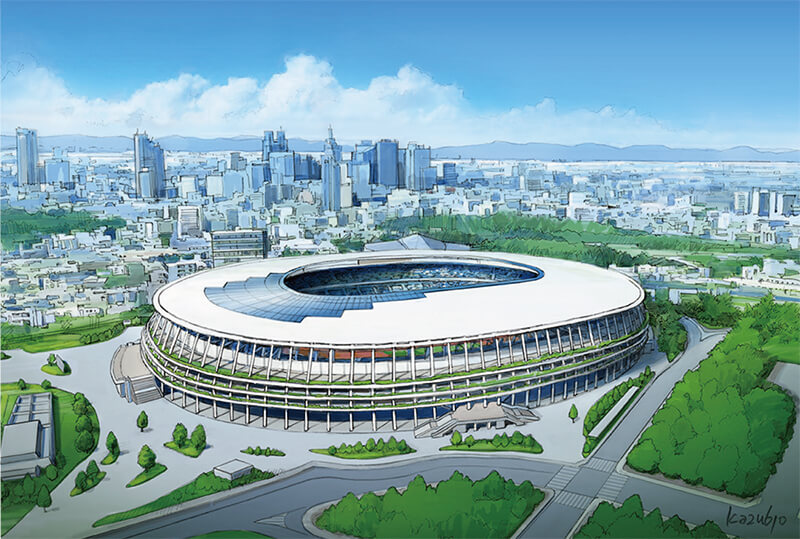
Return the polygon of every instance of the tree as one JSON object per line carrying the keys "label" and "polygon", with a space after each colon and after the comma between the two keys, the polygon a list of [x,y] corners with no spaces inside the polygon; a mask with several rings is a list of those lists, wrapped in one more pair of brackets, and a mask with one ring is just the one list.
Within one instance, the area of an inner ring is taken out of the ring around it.
{"label": "tree", "polygon": [[23,391],[27,389],[27,383],[23,380],[25,379],[20,378],[17,383],[19,391]]}
{"label": "tree", "polygon": [[36,502],[37,506],[42,507],[45,513],[47,509],[52,505],[52,501],[49,490],[44,483],[39,490]]}
{"label": "tree", "polygon": [[31,474],[26,474],[23,480],[22,484],[23,492],[26,498],[30,499],[34,495],[35,491],[35,483],[30,475]]}
{"label": "tree", "polygon": [[87,487],[87,474],[83,471],[79,471],[75,478],[75,487],[82,493]]}
{"label": "tree", "polygon": [[574,423],[578,416],[578,411],[574,403],[573,403],[570,408],[569,413],[569,417],[572,421],[572,423]]}
{"label": "tree", "polygon": [[88,402],[84,399],[80,399],[76,398],[73,403],[73,412],[79,416],[83,416],[88,414]]}
{"label": "tree", "polygon": [[117,439],[113,431],[109,431],[106,442],[106,446],[110,454],[115,455],[113,456],[118,456],[120,451]]}
{"label": "tree", "polygon": [[457,446],[461,444],[462,442],[462,437],[460,433],[456,430],[455,430],[452,435],[450,441],[453,446]]}
{"label": "tree", "polygon": [[149,423],[147,414],[143,411],[139,414],[139,415],[136,422],[138,428],[140,428],[140,432],[143,432],[146,427],[147,429],[148,423]]}
{"label": "tree", "polygon": [[88,415],[80,415],[77,419],[75,425],[75,430],[78,432],[92,432],[93,428],[92,422]]}
{"label": "tree", "polygon": [[182,423],[178,423],[175,427],[173,431],[172,436],[174,442],[179,448],[183,448],[187,442],[188,436],[188,432],[186,428]]}
{"label": "tree", "polygon": [[191,442],[194,447],[199,450],[203,450],[205,447],[207,442],[206,435],[203,425],[197,425],[193,431],[191,435]]}
{"label": "tree", "polygon": [[76,438],[75,443],[75,449],[81,452],[87,453],[93,449],[94,445],[94,439],[91,433],[87,431],[81,431]]}
{"label": "tree", "polygon": [[48,465],[45,469],[45,475],[48,480],[53,481],[58,478],[58,470],[56,466],[52,464]]}
{"label": "tree", "polygon": [[372,452],[375,450],[376,444],[374,439],[373,438],[369,438],[366,444],[366,448],[368,452]]}
{"label": "tree", "polygon": [[92,479],[96,478],[100,471],[97,464],[95,460],[91,460],[88,465],[86,471],[87,476]]}
{"label": "tree", "polygon": [[45,389],[50,389],[52,386],[51,382],[49,380],[45,379],[44,379],[41,384],[42,388]]}
{"label": "tree", "polygon": [[329,455],[333,456],[336,454],[337,450],[335,446],[333,445],[331,445],[328,449],[327,451]]}
{"label": "tree", "polygon": [[156,456],[154,452],[145,443],[142,447],[138,455],[138,464],[146,471],[148,471],[155,466],[156,462]]}

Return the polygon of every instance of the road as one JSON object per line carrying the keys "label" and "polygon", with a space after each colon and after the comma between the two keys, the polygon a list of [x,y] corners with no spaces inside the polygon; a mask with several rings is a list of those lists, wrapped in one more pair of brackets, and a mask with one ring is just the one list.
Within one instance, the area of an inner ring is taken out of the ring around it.
{"label": "road", "polygon": [[[277,537],[306,537],[310,534],[303,528],[302,517],[306,510],[318,504],[340,498],[348,492],[362,493],[405,484],[420,473],[428,482],[444,480],[456,469],[476,480],[495,470],[517,482],[528,479],[537,486],[546,486],[556,491],[556,495],[522,533],[520,537],[566,537],[594,498],[622,501],[632,494],[640,494],[646,511],[659,506],[664,515],[678,514],[688,522],[698,524],[710,519],[716,521],[727,533],[743,536],[800,537],[797,514],[800,503],[800,489],[797,478],[800,459],[800,443],[794,438],[757,504],[746,509],[730,505],[724,500],[618,473],[615,468],[676,383],[689,369],[693,369],[724,336],[724,332],[707,332],[691,320],[683,320],[690,336],[686,352],[667,370],[659,374],[628,415],[622,420],[589,460],[577,465],[568,465],[524,456],[448,454],[384,465],[337,465],[312,463],[293,473],[250,491],[234,494],[215,502],[111,530],[101,535],[112,537],[184,537],[216,530],[246,529]],[[728,521],[731,513],[768,513],[782,518],[771,530],[759,524],[746,525]],[[788,364],[776,382],[796,389],[798,366]]]}

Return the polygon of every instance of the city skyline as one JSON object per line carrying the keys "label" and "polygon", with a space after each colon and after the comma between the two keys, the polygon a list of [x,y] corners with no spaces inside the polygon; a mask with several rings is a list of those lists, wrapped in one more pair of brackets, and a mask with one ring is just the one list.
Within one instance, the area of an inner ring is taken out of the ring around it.
{"label": "city skyline", "polygon": [[[614,145],[659,144],[675,147],[722,148],[743,145],[765,148],[800,148],[800,111],[796,97],[800,90],[797,4],[792,2],[744,3],[567,3],[565,7],[543,2],[492,5],[416,4],[269,3],[245,2],[224,13],[216,3],[159,5],[160,21],[143,31],[136,42],[144,51],[143,62],[122,62],[131,47],[128,32],[116,23],[123,12],[135,24],[144,14],[124,1],[107,4],[61,3],[30,17],[31,6],[6,1],[3,20],[4,80],[2,132],[10,135],[17,126],[34,125],[41,134],[124,135],[143,128],[154,136],[179,135],[204,137],[253,135],[278,124],[302,138],[314,137],[332,123],[343,143],[389,136],[404,141],[422,140],[433,146],[490,142],[494,140],[572,144],[590,142]],[[92,24],[89,36],[72,35],[65,44],[57,37],[73,24]],[[268,40],[256,32],[242,32],[243,19],[235,15],[246,15],[251,27],[270,19]],[[658,18],[664,28],[654,29],[650,21]],[[356,47],[346,45],[354,34]],[[91,51],[93,63],[82,60]]]}

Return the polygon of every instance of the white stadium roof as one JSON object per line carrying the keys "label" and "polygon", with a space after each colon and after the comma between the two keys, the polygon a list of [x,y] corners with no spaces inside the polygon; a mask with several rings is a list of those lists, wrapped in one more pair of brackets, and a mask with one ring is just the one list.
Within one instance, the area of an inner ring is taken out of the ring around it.
{"label": "white stadium roof", "polygon": [[[340,347],[388,345],[408,343],[459,341],[469,338],[506,334],[519,330],[554,326],[622,311],[633,307],[643,300],[643,290],[632,278],[618,272],[576,262],[506,253],[462,252],[407,250],[391,252],[365,252],[337,255],[276,258],[236,264],[194,274],[169,284],[158,290],[153,301],[157,310],[175,323],[201,333],[249,341],[276,342]],[[217,305],[207,297],[205,290],[252,278],[263,278],[272,273],[285,273],[313,263],[350,261],[355,264],[359,259],[397,261],[401,260],[474,261],[526,264],[541,269],[544,275],[541,279],[497,285],[439,291],[426,294],[424,298],[377,302],[370,309],[346,310],[338,317],[307,316],[299,322],[282,321],[242,313]]]}

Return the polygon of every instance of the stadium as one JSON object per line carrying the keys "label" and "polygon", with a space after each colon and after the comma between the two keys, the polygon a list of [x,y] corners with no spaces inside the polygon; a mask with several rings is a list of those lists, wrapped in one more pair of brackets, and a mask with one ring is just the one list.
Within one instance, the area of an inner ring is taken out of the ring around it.
{"label": "stadium", "polygon": [[642,289],[636,281],[617,272],[575,262],[513,254],[466,251],[394,251],[325,256],[276,258],[230,265],[184,277],[159,289],[154,296],[155,313],[142,331],[140,355],[164,397],[189,411],[252,426],[314,430],[427,430],[434,435],[444,435],[457,424],[491,424],[500,418],[515,422],[536,417],[530,410],[597,387],[618,377],[637,362],[648,336]]}

